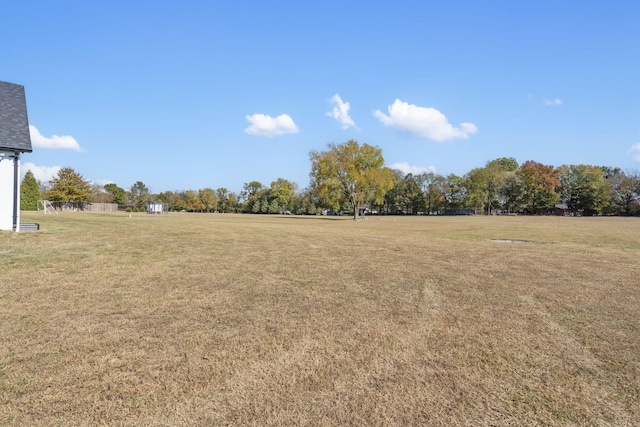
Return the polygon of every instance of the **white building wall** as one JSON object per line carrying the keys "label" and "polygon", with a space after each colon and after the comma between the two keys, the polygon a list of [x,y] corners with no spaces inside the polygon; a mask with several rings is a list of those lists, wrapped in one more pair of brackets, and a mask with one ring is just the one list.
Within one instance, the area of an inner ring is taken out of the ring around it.
{"label": "white building wall", "polygon": [[[6,153],[2,156],[0,151],[0,230],[13,230],[14,183],[14,166],[13,153]],[[17,202],[19,207],[19,199]]]}

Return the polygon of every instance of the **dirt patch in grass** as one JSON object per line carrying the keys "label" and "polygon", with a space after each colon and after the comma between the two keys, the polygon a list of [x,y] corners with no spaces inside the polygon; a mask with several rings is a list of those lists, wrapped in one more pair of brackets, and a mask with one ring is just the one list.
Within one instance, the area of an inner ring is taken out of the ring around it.
{"label": "dirt patch in grass", "polygon": [[[173,214],[160,216],[112,214],[62,214],[54,217],[23,213],[23,221],[41,223],[41,232],[0,233],[0,425],[26,425],[540,425],[640,425],[640,230],[637,220],[616,218],[401,218],[369,217],[367,221],[251,215]],[[538,243],[515,248],[490,242],[498,234]]]}

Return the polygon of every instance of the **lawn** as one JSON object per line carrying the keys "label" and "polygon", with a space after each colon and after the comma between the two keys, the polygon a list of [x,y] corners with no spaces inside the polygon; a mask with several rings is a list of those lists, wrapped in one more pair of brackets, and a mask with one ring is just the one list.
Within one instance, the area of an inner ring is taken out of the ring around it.
{"label": "lawn", "polygon": [[0,232],[0,425],[39,426],[333,425],[534,426],[640,426],[640,218],[510,217],[371,217],[357,223],[346,217],[310,217],[215,214],[171,214],[167,215],[63,213],[57,216],[23,212],[22,222],[40,222],[40,232]]}

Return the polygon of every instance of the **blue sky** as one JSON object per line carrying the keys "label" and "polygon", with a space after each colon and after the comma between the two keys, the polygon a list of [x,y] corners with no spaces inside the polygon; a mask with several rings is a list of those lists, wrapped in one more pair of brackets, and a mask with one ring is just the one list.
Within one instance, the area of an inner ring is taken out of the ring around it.
{"label": "blue sky", "polygon": [[498,157],[513,157],[521,163],[529,159],[556,166],[582,163],[640,170],[640,1],[569,1],[324,1],[26,1],[4,3],[0,39],[0,80],[25,85],[34,152],[22,156],[23,170],[31,169],[41,181],[68,165],[95,183],[113,182],[126,189],[141,180],[154,192],[223,187],[238,192],[246,182],[257,180],[267,186],[279,177],[294,181],[302,189],[309,185],[309,152],[352,139],[382,148],[387,166],[415,172],[434,170],[442,175],[465,173]]}

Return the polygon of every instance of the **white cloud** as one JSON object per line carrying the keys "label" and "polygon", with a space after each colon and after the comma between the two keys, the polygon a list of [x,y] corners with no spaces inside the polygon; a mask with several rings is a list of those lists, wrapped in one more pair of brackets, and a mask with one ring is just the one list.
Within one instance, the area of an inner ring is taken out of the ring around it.
{"label": "white cloud", "polygon": [[46,183],[53,179],[53,177],[57,176],[61,168],[60,166],[38,166],[32,163],[28,162],[21,163],[21,180],[29,169],[33,174],[37,181],[41,182]]}
{"label": "white cloud", "polygon": [[558,98],[556,98],[551,100],[545,99],[544,101],[547,106],[554,106],[561,105],[563,104],[563,100]]}
{"label": "white cloud", "polygon": [[81,147],[75,139],[71,136],[63,136],[53,135],[50,137],[46,137],[41,134],[35,126],[31,125],[29,126],[32,145],[39,148],[52,149],[69,149],[77,151],[82,151]]}
{"label": "white cloud", "polygon": [[401,101],[397,98],[394,103],[388,107],[389,116],[377,110],[373,113],[377,119],[385,125],[393,127],[401,131],[415,134],[422,137],[434,140],[438,142],[442,142],[454,139],[466,139],[471,135],[477,132],[477,127],[472,123],[463,123],[458,127],[452,126],[448,121],[445,115],[436,109],[428,107],[421,107]]}
{"label": "white cloud", "polygon": [[350,106],[350,102],[344,102],[339,95],[340,94],[335,94],[330,100],[334,105],[332,112],[327,112],[326,115],[333,118],[338,121],[341,125],[343,129],[347,129],[351,127],[356,127],[355,123],[349,114]]}
{"label": "white cloud", "polygon": [[638,162],[640,162],[640,143],[639,143],[632,146],[629,151],[629,154],[631,154],[633,161]]}
{"label": "white cloud", "polygon": [[298,133],[299,131],[292,118],[286,114],[282,114],[274,118],[268,115],[262,114],[255,114],[251,115],[247,115],[246,119],[252,124],[244,130],[247,134],[270,137],[280,135],[294,133]]}
{"label": "white cloud", "polygon": [[391,165],[390,168],[403,172],[405,175],[410,173],[414,175],[418,175],[424,173],[436,173],[436,169],[432,166],[424,167],[410,165],[408,162],[399,162]]}

